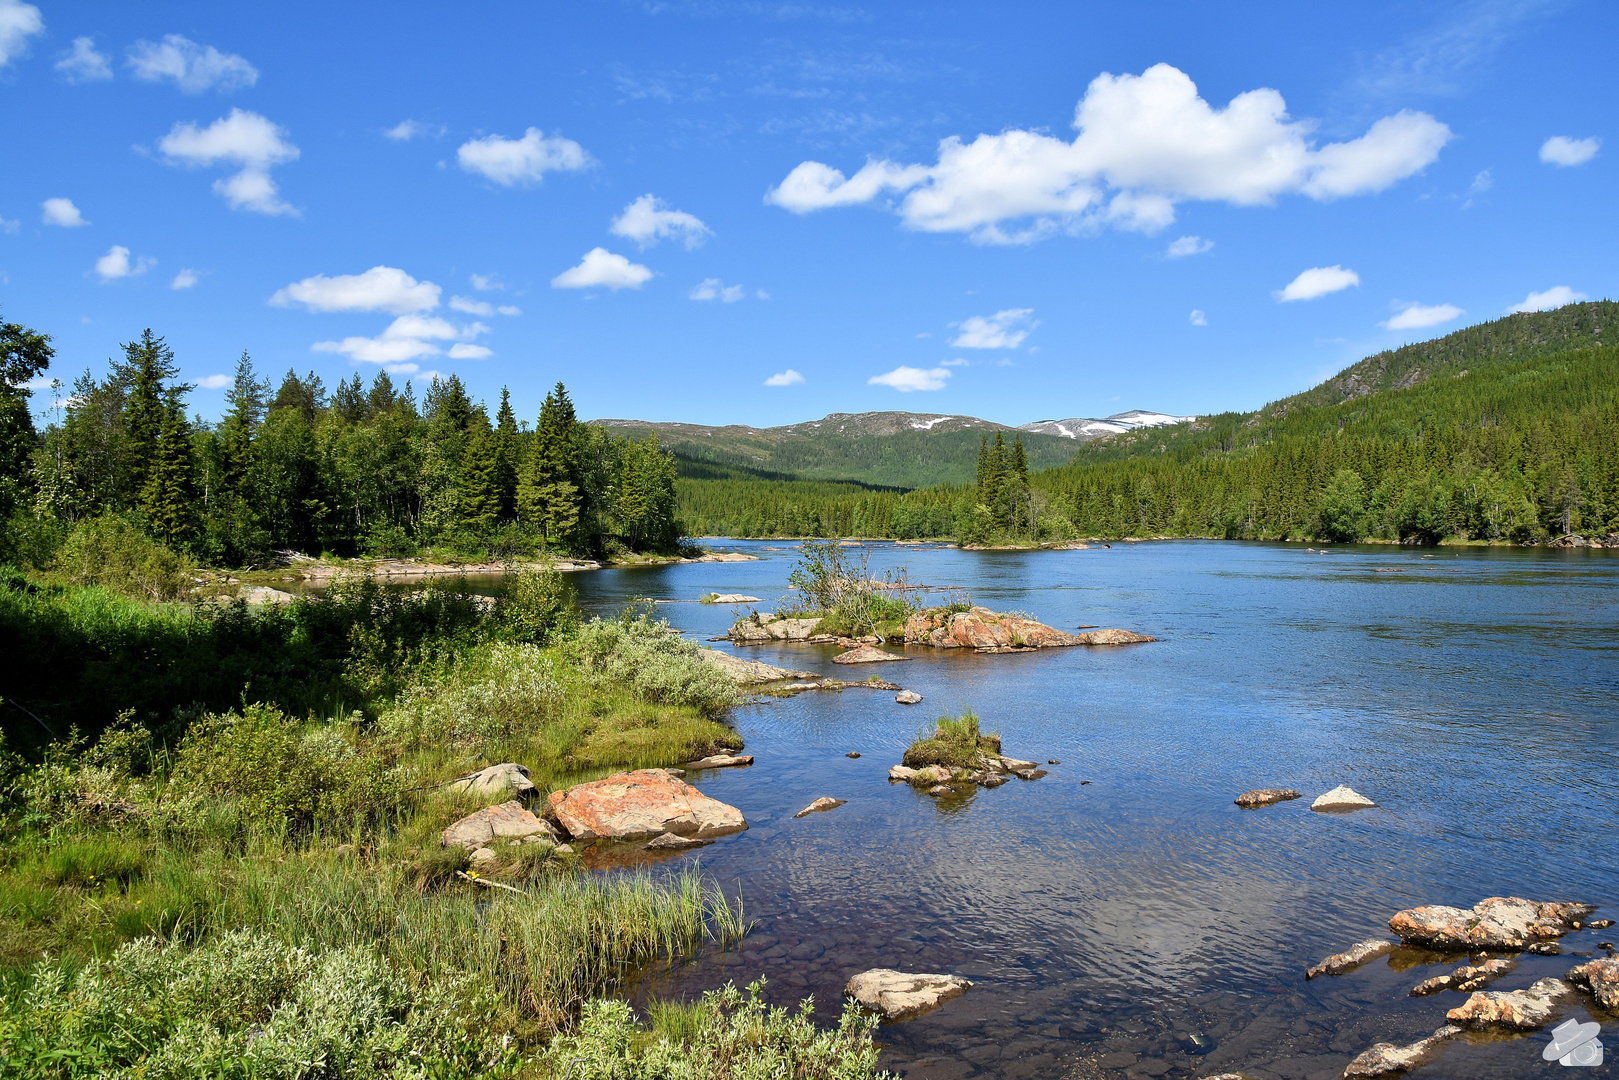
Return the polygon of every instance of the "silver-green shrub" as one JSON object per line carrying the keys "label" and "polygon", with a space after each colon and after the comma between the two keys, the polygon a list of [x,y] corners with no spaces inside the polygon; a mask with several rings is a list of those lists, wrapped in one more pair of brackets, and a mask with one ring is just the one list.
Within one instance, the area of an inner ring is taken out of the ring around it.
{"label": "silver-green shrub", "polygon": [[672,632],[667,622],[643,616],[614,620],[593,619],[580,628],[572,644],[584,667],[596,680],[626,687],[647,701],[690,706],[711,717],[719,716],[736,704],[739,696],[735,683],[717,667],[701,659],[699,645]]}
{"label": "silver-green shrub", "polygon": [[380,715],[377,728],[383,736],[407,749],[446,746],[474,748],[538,727],[554,714],[562,699],[562,688],[557,679],[553,661],[533,645],[495,644],[473,651],[440,680],[411,687]]}

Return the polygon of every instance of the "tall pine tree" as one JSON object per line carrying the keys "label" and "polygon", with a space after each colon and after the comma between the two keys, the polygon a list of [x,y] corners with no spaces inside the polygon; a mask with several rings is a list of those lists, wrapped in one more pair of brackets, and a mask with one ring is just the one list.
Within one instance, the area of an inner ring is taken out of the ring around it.
{"label": "tall pine tree", "polygon": [[114,376],[126,378],[129,389],[123,405],[124,451],[126,462],[123,479],[129,486],[125,498],[130,505],[142,503],[150,469],[156,458],[163,425],[167,417],[166,395],[169,381],[179,372],[172,351],[161,337],[157,337],[147,328],[138,342],[126,343],[123,371],[115,371]]}
{"label": "tall pine tree", "polygon": [[468,426],[468,438],[461,462],[458,505],[462,524],[480,532],[491,531],[499,523],[500,505],[496,444],[486,413],[481,406],[472,411]]}
{"label": "tall pine tree", "polygon": [[547,541],[560,545],[570,544],[579,521],[580,507],[579,489],[576,479],[575,449],[577,421],[564,385],[559,382],[542,404],[536,435],[518,492],[519,512],[525,522],[538,530]]}
{"label": "tall pine tree", "polygon": [[496,463],[496,484],[499,500],[499,517],[502,522],[509,522],[516,519],[518,476],[521,460],[521,441],[516,419],[510,404],[509,388],[503,386],[494,435]]}
{"label": "tall pine tree", "polygon": [[182,387],[166,388],[161,404],[163,412],[153,456],[148,464],[140,497],[141,507],[155,535],[171,546],[178,547],[189,539],[192,531],[191,486],[193,472],[191,430],[185,416]]}

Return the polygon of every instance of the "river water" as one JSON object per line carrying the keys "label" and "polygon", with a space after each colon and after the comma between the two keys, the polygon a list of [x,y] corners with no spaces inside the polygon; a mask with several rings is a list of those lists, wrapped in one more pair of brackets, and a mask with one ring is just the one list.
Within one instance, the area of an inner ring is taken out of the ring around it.
{"label": "river water", "polygon": [[[769,1000],[786,1004],[813,993],[821,1022],[834,1023],[846,979],[872,966],[965,975],[973,989],[927,1016],[880,1029],[884,1066],[914,1077],[1199,1077],[1234,1070],[1258,1079],[1337,1077],[1353,1056],[1377,1041],[1408,1042],[1434,1031],[1461,996],[1406,997],[1415,982],[1448,969],[1435,957],[1398,952],[1347,976],[1304,981],[1304,966],[1374,934],[1398,908],[1433,902],[1467,907],[1491,894],[1588,901],[1619,913],[1619,553],[1338,547],[1315,554],[1296,544],[1155,542],[1060,552],[982,552],[872,545],[872,570],[906,567],[912,581],[967,588],[977,604],[1027,613],[1056,627],[1119,626],[1160,637],[1158,644],[1000,655],[908,649],[911,661],[875,670],[926,698],[911,708],[876,690],[813,693],[745,705],[733,718],[757,764],[692,776],[707,794],[741,808],[751,828],[694,854],[706,875],[743,900],[756,928],[742,945],[643,979],[636,995],[682,995],[765,976]],[[797,555],[792,543],[719,543],[761,561],[574,574],[582,605],[605,615],[643,597],[669,601],[657,613],[696,639],[725,633],[736,611],[692,602],[709,591],[781,599]],[[1045,777],[943,802],[886,780],[886,770],[938,712],[972,707],[1014,757],[1061,761]],[[1560,1068],[1540,1058],[1547,1035],[1456,1042],[1423,1077],[1518,1077]],[[830,648],[785,645],[737,649],[751,659],[848,676]],[[1343,782],[1380,804],[1346,816],[1312,813],[1309,800]],[[1264,786],[1298,788],[1306,798],[1257,811],[1233,806],[1237,793]],[[1515,989],[1580,961],[1532,956],[1494,988]],[[1618,929],[1569,935],[1564,954],[1597,954]],[[820,795],[849,800],[842,808],[795,820],[792,815]],[[1619,1042],[1619,1017],[1592,1012]]]}

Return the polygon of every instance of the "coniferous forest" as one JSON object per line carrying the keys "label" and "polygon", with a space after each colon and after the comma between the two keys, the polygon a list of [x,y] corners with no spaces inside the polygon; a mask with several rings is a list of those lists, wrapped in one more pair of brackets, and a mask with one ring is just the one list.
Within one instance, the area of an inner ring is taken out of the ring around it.
{"label": "coniferous forest", "polygon": [[9,523],[4,556],[35,562],[80,523],[114,517],[204,564],[235,567],[265,565],[277,549],[340,555],[407,556],[427,548],[505,558],[549,552],[601,556],[672,551],[677,543],[673,459],[652,437],[636,442],[581,424],[561,382],[548,394],[533,427],[516,418],[505,390],[495,411],[471,400],[458,376],[433,381],[418,402],[410,385],[396,386],[384,371],[367,386],[357,373],[328,392],[319,377],[288,372],[276,387],[242,355],[219,423],[186,416],[188,385],[178,380],[176,359],[162,338],[148,331],[126,345],[103,379],[85,372],[61,396],[42,429],[31,419],[27,383],[45,373],[53,356],[48,335],[6,322],[0,406],[0,512]]}

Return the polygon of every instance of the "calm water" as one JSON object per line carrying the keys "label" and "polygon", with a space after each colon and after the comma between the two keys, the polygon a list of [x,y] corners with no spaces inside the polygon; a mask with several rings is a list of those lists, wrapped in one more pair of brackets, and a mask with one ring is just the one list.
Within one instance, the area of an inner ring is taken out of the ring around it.
{"label": "calm water", "polygon": [[[1405,997],[1411,985],[1441,970],[1400,954],[1345,977],[1304,982],[1303,966],[1385,928],[1395,909],[1428,902],[1468,906],[1490,894],[1585,900],[1619,913],[1619,559],[1606,552],[1410,551],[1344,547],[1312,555],[1300,545],[1147,543],[1073,552],[1000,553],[873,546],[873,569],[906,566],[913,581],[967,587],[978,604],[1025,611],[1057,627],[1122,626],[1162,638],[1155,645],[988,656],[918,650],[879,674],[925,695],[923,706],[903,707],[881,692],[814,693],[745,706],[734,719],[757,765],[694,777],[706,793],[742,808],[752,828],[700,852],[702,869],[744,900],[758,927],[742,946],[644,981],[639,994],[682,995],[765,975],[771,1000],[786,1003],[812,993],[830,1023],[849,975],[874,966],[964,974],[975,987],[931,1015],[881,1029],[885,1066],[915,1077],[1195,1077],[1236,1069],[1257,1078],[1336,1077],[1352,1057],[1378,1040],[1409,1041],[1433,1031],[1461,996]],[[733,610],[689,602],[712,590],[781,598],[796,555],[791,543],[725,545],[763,555],[763,561],[575,574],[582,604],[605,614],[641,596],[674,601],[658,613],[696,638],[724,633]],[[885,780],[911,738],[941,710],[972,706],[1015,757],[1061,760],[1048,777],[942,803]],[[1548,1071],[1542,1035],[1455,1045],[1424,1077],[1513,1077]],[[782,646],[739,650],[751,658],[837,674],[830,649]],[[1347,817],[1311,813],[1308,800],[1341,782],[1381,804]],[[1237,793],[1260,786],[1297,787],[1307,798],[1256,812],[1231,805]],[[1495,988],[1515,989],[1578,961],[1531,957]],[[795,821],[792,814],[820,795],[848,799],[841,809]],[[1590,953],[1618,929],[1565,938],[1565,950]],[[1194,1033],[1215,1046],[1197,1054]]]}

